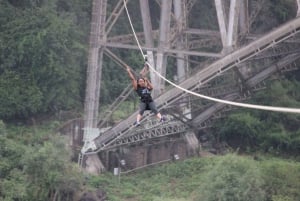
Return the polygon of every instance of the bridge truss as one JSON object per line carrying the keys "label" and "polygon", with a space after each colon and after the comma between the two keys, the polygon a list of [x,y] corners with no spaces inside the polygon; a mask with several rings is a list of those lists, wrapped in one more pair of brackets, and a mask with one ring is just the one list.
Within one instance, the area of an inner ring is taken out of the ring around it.
{"label": "bridge truss", "polygon": [[[158,108],[168,114],[170,120],[165,124],[152,123],[149,115],[144,118],[146,129],[136,129],[133,125],[137,113],[133,114],[104,132],[99,131],[108,117],[132,91],[129,85],[102,117],[98,116],[103,55],[106,55],[122,67],[127,63],[115,54],[113,50],[139,51],[133,33],[114,35],[113,29],[117,28],[121,17],[125,17],[124,12],[124,2],[126,2],[132,13],[139,10],[140,19],[133,19],[136,30],[144,30],[137,33],[143,50],[147,55],[151,64],[161,75],[166,76],[166,69],[169,68],[167,60],[173,59],[176,65],[172,67],[176,74],[176,81],[178,85],[186,89],[206,95],[232,101],[242,101],[248,98],[257,90],[264,87],[264,81],[277,72],[296,68],[300,58],[299,46],[300,18],[296,16],[279,25],[271,31],[266,30],[259,34],[252,28],[263,10],[266,0],[249,0],[245,1],[227,0],[202,1],[190,0],[119,0],[111,1],[109,8],[107,0],[93,0],[92,24],[91,31],[84,119],[84,138],[85,142],[81,153],[95,159],[98,152],[114,149],[121,146],[128,146],[140,142],[178,134],[183,134],[190,130],[199,130],[211,126],[214,119],[221,117],[224,111],[233,108],[229,105],[215,103],[194,97],[176,88],[167,87],[162,79],[151,71],[151,81],[157,85],[154,92],[155,100]],[[203,2],[213,9],[215,18],[211,20],[212,24],[201,27],[188,27],[194,20],[193,9],[203,9]],[[159,24],[153,23],[154,10],[159,11]],[[295,5],[299,5],[299,1],[295,0]]]}

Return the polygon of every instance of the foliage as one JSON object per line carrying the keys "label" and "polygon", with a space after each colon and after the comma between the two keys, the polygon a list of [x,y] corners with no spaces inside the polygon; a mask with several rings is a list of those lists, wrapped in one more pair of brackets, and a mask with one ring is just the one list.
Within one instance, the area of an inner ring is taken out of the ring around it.
{"label": "foliage", "polygon": [[75,167],[69,163],[65,163],[71,158],[67,153],[62,151],[65,145],[60,142],[52,142],[50,143],[44,143],[42,147],[38,147],[37,149],[31,150],[25,153],[22,162],[24,166],[24,173],[30,176],[27,179],[29,183],[27,186],[29,192],[33,193],[28,195],[33,198],[47,200],[49,196],[53,198],[56,196],[61,196],[70,193],[74,193],[74,190],[79,188],[79,178],[76,174]]}
{"label": "foliage", "polygon": [[[86,176],[88,186],[104,190],[112,201],[120,200],[124,201],[128,200],[168,200],[189,201],[202,199],[209,200],[217,200],[215,190],[221,194],[223,200],[250,200],[296,201],[299,196],[300,163],[273,158],[258,157],[259,160],[254,160],[249,157],[243,157],[232,154],[208,158],[195,158],[178,161],[155,167],[150,167],[139,172],[128,174],[121,174],[120,183],[118,178],[110,173],[106,173],[98,176]],[[8,134],[0,136],[0,200],[7,200],[72,200],[72,196],[80,188],[83,175],[79,173],[77,168],[69,163],[70,155],[64,148],[64,139],[60,137],[52,137],[43,129],[52,128],[52,124],[41,127],[37,127],[33,130],[25,127],[13,127],[2,124]]]}
{"label": "foliage", "polygon": [[3,178],[7,176],[5,175],[9,175],[9,174],[12,169],[21,167],[20,163],[19,163],[22,156],[24,152],[25,148],[24,146],[20,145],[16,142],[14,140],[8,139],[4,136],[1,135],[0,138],[0,154],[1,158],[0,167],[0,178]]}
{"label": "foliage", "polygon": [[300,170],[299,163],[291,161],[286,161],[272,158],[264,161],[261,166],[262,171],[265,182],[265,188],[267,192],[268,199],[274,201],[295,201],[299,199],[300,195],[299,191],[300,185],[299,180],[300,182]]}
{"label": "foliage", "polygon": [[[219,140],[225,140],[230,145],[235,148],[240,147],[254,149],[258,148],[258,149],[274,153],[297,153],[300,149],[299,138],[300,140],[299,129],[300,116],[297,114],[291,114],[275,112],[245,109],[241,109],[229,115],[225,120],[219,121],[214,129],[218,134]],[[268,90],[260,92],[253,97],[252,101],[254,104],[265,105],[272,105],[284,107],[291,107],[300,108],[299,99],[299,93],[297,93],[299,86],[299,82],[293,79],[288,80],[274,81],[269,83],[270,86]]]}
{"label": "foliage", "polygon": [[[199,184],[198,179],[204,175],[195,173],[195,171],[204,171],[211,167],[210,162],[214,163],[209,159],[201,161],[194,159],[190,159],[182,163],[173,163],[153,168],[149,168],[141,172],[127,175],[121,173],[120,185],[118,182],[118,178],[110,173],[95,178],[91,178],[89,182],[94,187],[99,187],[105,189],[109,196],[109,200],[138,200],[142,201],[151,200],[172,200],[176,199],[182,201],[189,200],[190,193],[194,191]],[[189,180],[193,177],[193,181]]]}
{"label": "foliage", "polygon": [[191,19],[202,19],[200,20],[189,20],[189,27],[196,28],[211,29],[215,29],[219,27],[215,27],[218,25],[216,15],[217,17],[215,6],[213,2],[214,1],[206,0],[202,0],[204,1],[200,4],[197,4],[194,6],[193,7],[189,17]]}
{"label": "foliage", "polygon": [[295,7],[295,1],[291,0],[272,0],[271,3],[271,11],[273,11],[275,16],[282,22],[286,21],[286,20],[290,19],[295,16],[296,10],[294,9]]}
{"label": "foliage", "polygon": [[240,158],[233,155],[228,155],[221,158],[215,166],[208,172],[199,189],[198,194],[195,200],[200,200],[213,201],[217,200],[222,201],[262,201],[265,197],[265,193],[262,187],[264,182],[259,169],[255,162],[246,158]]}
{"label": "foliage", "polygon": [[17,3],[11,4],[1,1],[0,20],[0,27],[2,31],[0,34],[0,50],[2,53],[0,56],[0,69],[1,83],[0,92],[1,107],[0,118],[8,119],[18,117],[25,118],[34,114],[43,112],[56,111],[60,109],[68,109],[75,106],[80,106],[82,101],[81,92],[84,89],[82,83],[84,82],[82,74],[84,71],[86,55],[86,46],[83,33],[74,20],[75,13],[63,11],[58,12],[56,9],[57,4],[65,1],[60,0],[49,3],[45,1],[28,1],[28,4]]}
{"label": "foliage", "polygon": [[0,135],[6,135],[6,126],[2,120],[0,120]]}
{"label": "foliage", "polygon": [[254,160],[250,157],[233,154],[229,154],[224,156],[219,156],[208,158],[193,158],[166,164],[160,166],[148,168],[134,173],[126,174],[121,174],[120,184],[117,177],[110,173],[106,173],[99,176],[92,176],[89,180],[89,184],[94,187],[104,189],[107,193],[108,199],[112,201],[141,200],[141,201],[156,200],[177,200],[181,201],[204,200],[231,200],[240,200],[242,201],[251,200],[268,201],[266,200],[279,201],[296,201],[299,196],[299,188],[300,166],[299,162],[295,162],[273,158],[266,158],[260,155],[259,160]]}
{"label": "foliage", "polygon": [[224,140],[228,141],[229,144],[234,147],[243,147],[245,148],[250,146],[255,146],[258,138],[258,134],[263,131],[263,124],[256,118],[249,113],[236,113],[238,114],[234,114],[230,115],[228,119],[224,122],[220,128],[218,135],[219,135],[220,140]]}
{"label": "foliage", "polygon": [[128,101],[124,101],[119,107],[119,109],[112,114],[112,120],[115,122],[121,121],[123,119],[127,117],[131,114],[137,111],[139,102],[138,102],[137,98],[136,100]]}
{"label": "foliage", "polygon": [[27,80],[22,78],[17,74],[11,71],[7,71],[0,75],[0,100],[1,104],[0,111],[0,118],[8,118],[16,116],[27,117],[35,113],[42,105],[42,93],[36,85]]}
{"label": "foliage", "polygon": [[[19,200],[26,201],[49,200],[72,200],[72,196],[77,192],[82,184],[82,176],[76,166],[70,162],[70,154],[65,148],[66,141],[62,137],[54,136],[45,131],[38,128],[34,130],[27,128],[11,130],[13,129],[9,127],[7,129],[7,136],[0,135],[0,155],[1,159],[0,164],[0,200]],[[35,135],[40,135],[40,137],[34,136]]]}

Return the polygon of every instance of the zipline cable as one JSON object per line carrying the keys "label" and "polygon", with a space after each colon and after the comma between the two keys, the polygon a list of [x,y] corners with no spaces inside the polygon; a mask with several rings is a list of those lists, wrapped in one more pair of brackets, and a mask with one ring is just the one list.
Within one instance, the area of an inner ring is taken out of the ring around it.
{"label": "zipline cable", "polygon": [[[209,100],[216,102],[241,107],[255,109],[270,111],[281,112],[292,113],[296,113],[300,114],[300,109],[298,108],[277,107],[271,106],[257,105],[253,104],[241,103],[230,101],[215,98],[207,96],[191,91],[180,86],[167,79],[154,69],[149,62],[145,62],[153,72],[159,76],[159,77],[175,87],[192,95]],[[145,59],[145,55],[144,55],[137,37],[131,20],[126,4],[126,0],[123,0],[129,22],[130,22],[131,28],[134,35],[139,48],[141,52],[144,59]]]}
{"label": "zipline cable", "polygon": [[132,30],[136,41],[139,49],[142,55],[144,60],[145,60],[146,56],[144,54],[138,39],[133,26],[129,13],[127,6],[126,0],[123,0],[124,4],[124,5],[128,19]]}
{"label": "zipline cable", "polygon": [[154,72],[161,78],[170,84],[179,89],[193,95],[216,102],[227,104],[235,106],[248,108],[264,110],[280,112],[295,113],[299,113],[300,115],[300,109],[298,108],[293,108],[279,107],[267,106],[250,104],[234,102],[220,99],[215,98],[207,96],[191,91],[180,86],[174,83],[167,79],[158,72],[147,62],[147,63],[152,71]]}

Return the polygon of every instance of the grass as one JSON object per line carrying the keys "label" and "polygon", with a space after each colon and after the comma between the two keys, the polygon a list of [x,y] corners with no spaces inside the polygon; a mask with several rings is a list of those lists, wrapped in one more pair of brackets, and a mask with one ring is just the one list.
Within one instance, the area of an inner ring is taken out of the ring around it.
{"label": "grass", "polygon": [[[106,173],[99,176],[92,177],[89,183],[95,187],[103,189],[106,191],[110,201],[193,201],[200,200],[205,193],[207,200],[216,200],[211,189],[220,189],[223,196],[222,200],[235,201],[249,200],[249,195],[252,200],[270,200],[274,201],[285,200],[297,201],[300,195],[297,189],[300,189],[300,163],[281,159],[263,159],[258,161],[248,157],[231,154],[225,156],[219,156],[208,158],[195,158],[177,162],[165,164],[126,175],[121,175],[120,183],[117,177],[110,173]],[[256,191],[248,195],[242,192],[251,191]],[[257,191],[262,193],[258,195],[255,195]],[[255,182],[251,188],[251,181]],[[276,177],[280,176],[280,179],[276,179]],[[216,178],[221,182],[216,182]],[[233,184],[234,188],[230,188]]]}

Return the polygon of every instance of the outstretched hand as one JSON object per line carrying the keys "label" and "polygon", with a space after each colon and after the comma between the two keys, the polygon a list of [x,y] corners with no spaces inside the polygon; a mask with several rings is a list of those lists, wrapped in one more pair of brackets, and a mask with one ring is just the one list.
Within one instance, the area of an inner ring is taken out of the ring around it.
{"label": "outstretched hand", "polygon": [[143,76],[141,77],[145,77],[149,71],[149,65],[148,67],[147,63],[145,63],[143,68],[140,74]]}

